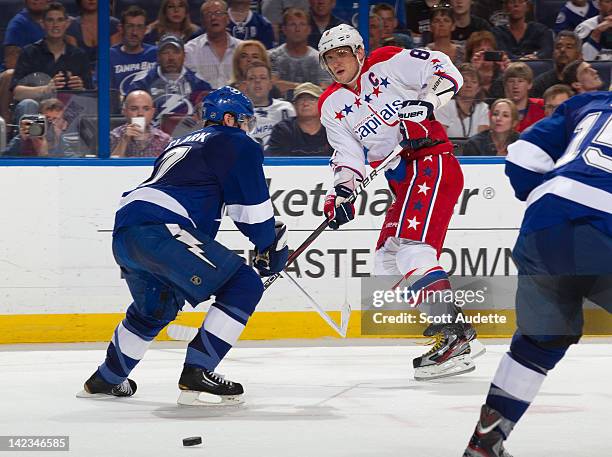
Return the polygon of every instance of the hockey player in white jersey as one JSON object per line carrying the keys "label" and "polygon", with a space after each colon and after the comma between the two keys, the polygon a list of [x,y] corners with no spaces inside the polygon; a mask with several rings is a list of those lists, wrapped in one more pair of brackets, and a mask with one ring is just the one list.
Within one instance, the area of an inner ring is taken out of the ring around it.
{"label": "hockey player in white jersey", "polygon": [[[570,345],[577,343],[582,335],[584,299],[588,299],[612,314],[612,94],[608,92],[592,92],[575,96],[560,105],[552,116],[539,122],[523,133],[518,141],[510,145],[506,163],[506,173],[518,199],[526,201],[527,207],[513,254],[519,273],[516,297],[517,330],[513,336],[509,352],[503,356],[491,385],[476,428],[463,457],[511,457],[502,444],[536,396],[549,371],[562,359]],[[589,455],[589,443],[585,436],[584,455]],[[542,442],[553,442],[555,438],[540,436]]]}
{"label": "hockey player in white jersey", "polygon": [[[354,206],[345,200],[365,176],[365,161],[375,168],[399,144],[404,148],[394,167],[385,174],[396,199],[387,212],[376,248],[374,274],[379,275],[401,275],[414,291],[450,290],[448,276],[438,261],[454,206],[463,187],[463,175],[443,126],[433,117],[434,110],[447,103],[462,86],[461,74],[444,53],[420,49],[407,50],[390,46],[377,49],[366,57],[362,38],[357,30],[347,25],[339,25],[325,32],[319,43],[320,64],[336,82],[329,87],[319,100],[321,120],[327,131],[328,141],[335,150],[331,162],[334,178],[334,189],[326,198],[324,210],[333,230],[355,218]],[[475,368],[470,353],[470,343],[475,337],[475,331],[470,325],[455,323],[430,325],[424,335],[434,337],[435,342],[430,351],[414,360],[415,379],[422,380],[455,375],[471,371]],[[421,302],[421,310],[435,316],[446,315],[455,318],[460,312],[453,304]]]}

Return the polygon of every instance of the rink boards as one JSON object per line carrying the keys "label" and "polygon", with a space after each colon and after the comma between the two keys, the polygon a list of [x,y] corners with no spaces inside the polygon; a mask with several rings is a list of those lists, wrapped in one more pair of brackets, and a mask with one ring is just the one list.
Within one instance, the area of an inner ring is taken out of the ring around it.
{"label": "rink boards", "polygon": [[[123,191],[133,188],[149,176],[149,166],[0,166],[0,187],[3,197],[0,221],[0,343],[96,341],[107,340],[130,302],[130,297],[112,257],[111,240],[114,212]],[[510,253],[518,232],[524,204],[516,200],[503,172],[503,164],[466,164],[464,189],[455,210],[441,259],[442,264],[451,274],[513,276],[516,272]],[[371,271],[373,250],[391,197],[384,178],[380,178],[369,187],[367,196],[357,201],[358,217],[345,230],[324,232],[291,270],[320,303],[332,311],[347,301],[354,310],[348,336],[360,337],[359,317],[360,279]],[[275,213],[289,226],[289,245],[296,248],[322,220],[323,196],[329,185],[329,169],[325,166],[267,166],[266,171]],[[304,338],[327,336],[334,334],[282,278],[267,292],[243,335],[245,339]],[[252,247],[226,216],[217,239],[243,255]],[[481,327],[480,334],[507,335],[513,332],[514,312],[509,308],[497,311],[508,316],[507,323]],[[602,325],[610,327],[609,317],[590,309],[585,333],[600,334]],[[189,305],[178,319],[183,322],[198,326],[208,305],[204,302],[194,312]],[[415,325],[413,335],[419,335],[421,327]]]}

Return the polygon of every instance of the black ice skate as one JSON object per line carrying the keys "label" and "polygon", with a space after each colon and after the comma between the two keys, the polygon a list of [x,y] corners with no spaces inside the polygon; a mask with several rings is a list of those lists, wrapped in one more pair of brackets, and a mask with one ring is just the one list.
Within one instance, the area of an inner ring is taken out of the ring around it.
{"label": "black ice skate", "polygon": [[475,333],[471,327],[467,327],[462,324],[438,324],[429,327],[426,331],[426,336],[432,336],[435,341],[433,347],[425,354],[413,360],[413,365],[415,372],[414,376],[415,380],[428,380],[452,376],[470,372],[474,370],[475,366],[471,358],[470,352],[470,341],[474,339]]}
{"label": "black ice skate", "polygon": [[504,448],[503,443],[504,437],[502,429],[507,436],[513,428],[514,423],[503,417],[500,413],[486,405],[482,405],[480,418],[473,435],[462,457],[512,457]]}
{"label": "black ice skate", "polygon": [[[463,325],[466,339],[469,341],[470,347],[470,355],[473,360],[482,355],[486,352],[486,348],[477,338],[477,334],[475,328],[471,324],[465,323]],[[439,325],[434,324],[430,324],[424,331],[423,335],[429,337],[433,337],[439,330]]]}
{"label": "black ice skate", "polygon": [[82,398],[90,398],[119,397],[130,397],[136,392],[137,388],[135,381],[128,379],[124,380],[121,384],[115,385],[106,382],[99,374],[97,370],[84,384],[84,390],[77,393],[77,397]]}
{"label": "black ice skate", "polygon": [[[181,392],[177,401],[179,405],[194,406],[215,406],[236,405],[243,402],[241,397],[244,391],[241,384],[224,379],[224,377],[211,371],[197,367],[185,366],[181,374],[178,385]],[[208,398],[212,398],[217,401],[208,401],[199,395],[203,393],[208,394]]]}

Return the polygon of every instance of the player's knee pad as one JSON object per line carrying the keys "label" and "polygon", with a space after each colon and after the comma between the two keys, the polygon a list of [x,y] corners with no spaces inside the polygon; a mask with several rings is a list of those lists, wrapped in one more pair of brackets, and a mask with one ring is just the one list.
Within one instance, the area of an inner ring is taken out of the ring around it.
{"label": "player's knee pad", "polygon": [[241,320],[249,316],[253,313],[263,294],[264,290],[262,281],[259,275],[249,266],[243,264],[237,271],[221,288],[216,294],[217,307],[227,307],[230,312],[233,308],[241,313],[247,314]]}
{"label": "player's knee pad", "polygon": [[524,335],[517,331],[514,335],[511,342],[510,351],[514,357],[519,361],[525,361],[547,371],[553,369],[558,362],[562,359],[570,345],[576,343],[580,337],[554,336],[550,336],[532,337]]}
{"label": "player's knee pad", "polygon": [[409,240],[400,240],[400,246],[396,255],[396,263],[398,268],[402,275],[406,275],[409,271],[418,270],[413,274],[422,274],[432,268],[439,266],[436,250],[428,244]]}

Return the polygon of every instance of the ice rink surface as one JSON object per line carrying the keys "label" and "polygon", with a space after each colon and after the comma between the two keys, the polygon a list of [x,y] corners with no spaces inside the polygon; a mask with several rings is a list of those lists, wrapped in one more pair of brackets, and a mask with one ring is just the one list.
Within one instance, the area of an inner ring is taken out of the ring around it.
{"label": "ice rink surface", "polygon": [[[0,346],[0,435],[70,435],[70,452],[0,452],[0,456],[68,455],[81,457],[190,456],[225,457],[396,457],[460,457],[473,428],[499,359],[507,348],[507,341],[499,340],[487,344],[488,353],[478,359],[476,372],[435,382],[412,381],[412,358],[423,352],[423,347],[399,340],[321,340],[304,342],[251,343],[234,349],[217,371],[245,386],[245,405],[225,408],[179,407],[177,382],[185,349],[169,342],[154,345],[131,376],[138,384],[138,391],[133,398],[94,400],[74,398],[84,381],[104,358],[105,345],[79,344],[72,345]],[[608,433],[612,408],[612,343],[608,340],[587,340],[572,349],[545,382],[542,391],[506,445],[514,457],[611,457],[612,441]],[[182,447],[182,437],[202,436],[204,445],[190,448]]]}

